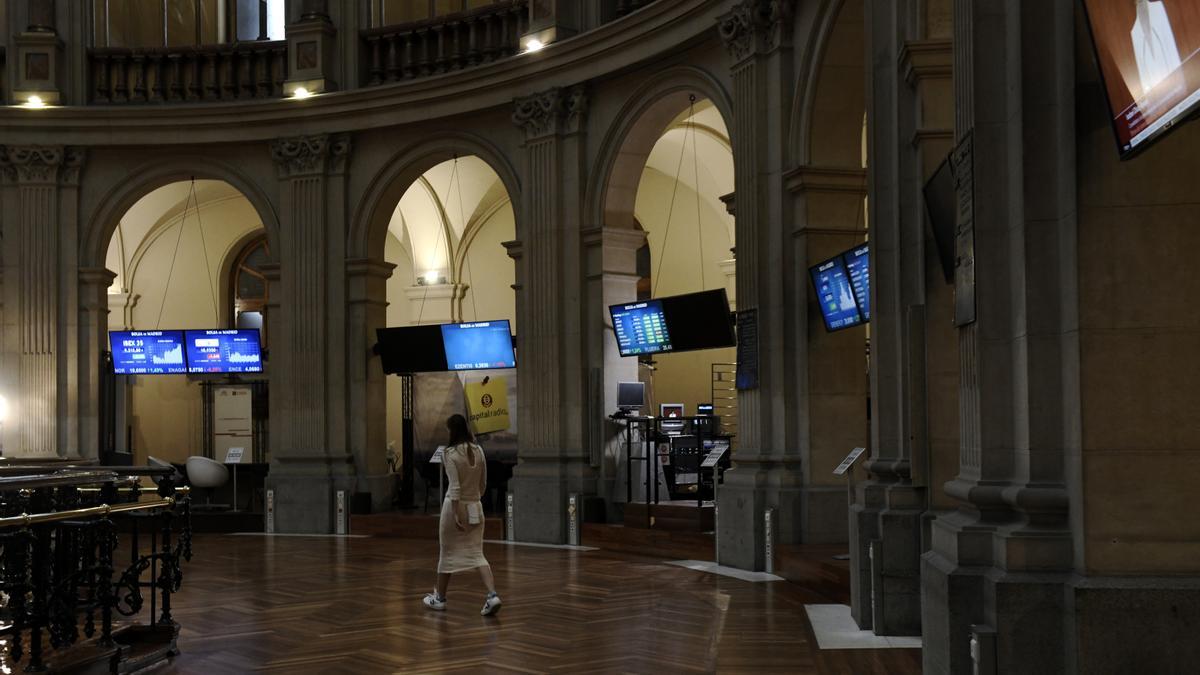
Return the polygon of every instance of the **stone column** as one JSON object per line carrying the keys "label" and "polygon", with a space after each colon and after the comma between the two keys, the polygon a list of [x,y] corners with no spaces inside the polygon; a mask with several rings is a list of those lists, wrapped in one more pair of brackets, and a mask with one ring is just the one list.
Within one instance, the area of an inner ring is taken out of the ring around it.
{"label": "stone column", "polygon": [[593,463],[599,466],[601,481],[600,495],[611,502],[624,502],[626,494],[618,477],[626,470],[620,459],[624,453],[624,426],[609,421],[608,416],[617,410],[618,383],[639,381],[638,359],[620,356],[607,306],[637,299],[637,252],[646,242],[646,234],[643,230],[604,227],[589,229],[585,234],[587,253],[588,306],[596,309],[587,314],[585,321],[587,335],[602,337],[589,342],[589,384],[594,388],[589,393],[589,417],[595,437],[589,441],[598,456],[592,456]]}
{"label": "stone column", "polygon": [[582,89],[552,89],[516,100],[512,121],[527,133],[522,169],[522,206],[517,227],[522,242],[508,246],[510,255],[517,259],[518,293],[519,462],[511,486],[515,496],[516,537],[521,540],[556,544],[566,542],[566,500],[569,493],[596,494],[595,473],[586,441],[587,341],[601,338],[583,334],[587,313],[600,309],[588,307],[585,296],[581,209],[584,163],[584,117],[587,100]]}
{"label": "stone column", "polygon": [[77,456],[88,458],[99,458],[101,424],[100,395],[101,371],[101,355],[110,349],[107,337],[109,308],[107,291],[117,274],[105,268],[80,268],[79,273],[79,362],[77,390],[79,394],[78,413],[79,437]]}
{"label": "stone column", "polygon": [[280,264],[279,305],[272,315],[271,354],[271,450],[273,466],[268,479],[276,491],[276,524],[279,532],[329,533],[333,528],[333,490],[353,488],[353,464],[346,442],[345,372],[346,368],[344,243],[345,217],[344,170],[351,146],[347,136],[316,135],[279,139],[270,144],[280,175],[280,237],[275,246]]}
{"label": "stone column", "polygon": [[[887,1],[867,4],[868,61],[874,69],[868,89],[869,118],[873,121],[868,132],[868,161],[872,262],[871,372],[873,409],[870,457],[864,464],[871,478],[859,483],[851,510],[852,613],[860,625],[882,635],[912,635],[920,633],[919,577],[922,534],[930,482],[931,426],[939,444],[957,443],[957,424],[947,424],[946,401],[957,396],[957,340],[952,328],[952,295],[942,276],[935,243],[926,240],[926,208],[919,190],[950,150],[953,98],[949,88],[951,42],[912,32],[923,23],[903,14],[923,12],[921,3],[904,8]],[[936,493],[949,476],[939,467]],[[868,553],[874,543],[874,560]]]}
{"label": "stone column", "polygon": [[932,522],[932,550],[923,556],[921,572],[924,672],[938,674],[971,671],[970,631],[995,634],[995,672],[1065,672],[1071,642],[1066,638],[1065,584],[1074,562],[1067,510],[1066,468],[1079,443],[1078,301],[1074,292],[1076,242],[1074,6],[1070,3],[996,3],[985,0],[958,0],[954,10],[955,161],[960,213],[956,301],[967,310],[973,297],[975,311],[957,314],[961,377],[959,474],[944,487],[963,507]]}
{"label": "stone column", "polygon": [[70,370],[78,364],[78,342],[74,340],[78,313],[78,230],[77,187],[83,152],[59,146],[0,146],[0,165],[4,180],[3,239],[4,293],[2,378],[0,392],[8,398],[11,409],[2,431],[5,456],[54,457],[78,446],[78,429],[73,418],[77,375]]}
{"label": "stone column", "polygon": [[760,571],[765,566],[763,514],[768,507],[778,509],[778,541],[786,543],[801,539],[799,474],[800,458],[796,450],[788,451],[787,422],[791,414],[787,407],[793,384],[787,365],[795,350],[804,348],[788,326],[788,316],[796,300],[790,287],[795,274],[792,252],[784,236],[790,229],[791,213],[783,208],[782,156],[776,139],[785,137],[792,82],[790,37],[792,1],[741,0],[719,21],[719,32],[731,55],[734,108],[730,131],[734,141],[737,258],[737,305],[739,312],[756,312],[759,338],[759,386],[738,393],[739,439],[732,470],[725,473],[725,483],[718,493],[719,563]]}
{"label": "stone column", "polygon": [[356,490],[371,492],[373,512],[391,509],[392,485],[386,462],[386,381],[378,358],[371,350],[376,341],[376,329],[386,327],[386,283],[396,265],[377,260],[354,259],[346,261],[347,291],[347,366],[350,414],[347,421],[349,432],[349,447],[360,480]]}

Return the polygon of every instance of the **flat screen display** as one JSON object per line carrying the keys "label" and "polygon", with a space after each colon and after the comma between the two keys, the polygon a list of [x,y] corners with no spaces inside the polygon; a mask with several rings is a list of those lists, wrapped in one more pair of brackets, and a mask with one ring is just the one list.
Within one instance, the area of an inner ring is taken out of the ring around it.
{"label": "flat screen display", "polygon": [[183,374],[187,373],[184,351],[184,336],[182,331],[174,330],[162,330],[158,331],[110,331],[109,338],[115,374],[136,375],[167,374]]}
{"label": "flat screen display", "polygon": [[441,325],[441,330],[447,370],[453,371],[470,370],[516,368],[516,361],[508,319],[496,321]]}
{"label": "flat screen display", "polygon": [[263,368],[259,331],[255,329],[232,329],[228,330],[185,330],[186,353],[189,373],[253,373],[262,372]]}
{"label": "flat screen display", "polygon": [[398,327],[377,329],[378,343],[375,350],[380,356],[385,374],[405,374],[427,372],[442,372],[448,370],[446,360],[443,338],[440,324],[420,326]]}
{"label": "flat screen display", "polygon": [[645,385],[641,382],[618,382],[618,408],[639,408],[644,406],[645,392]]}
{"label": "flat screen display", "polygon": [[632,356],[672,351],[671,338],[661,300],[648,300],[648,301],[612,306],[610,310],[619,350],[622,356]]}
{"label": "flat screen display", "polygon": [[634,356],[664,352],[677,352],[736,346],[736,338],[733,319],[726,294],[723,288],[702,292],[613,305],[609,308],[621,356]]}
{"label": "flat screen display", "polygon": [[864,321],[870,321],[870,286],[869,263],[869,245],[865,244],[845,252],[842,256],[847,272],[850,278],[851,287],[860,312]]}
{"label": "flat screen display", "polygon": [[1187,116],[1200,101],[1200,0],[1084,0],[1084,7],[1107,97],[1110,116],[1122,158],[1131,156]]}
{"label": "flat screen display", "polygon": [[840,256],[811,267],[810,272],[817,297],[827,330],[834,331],[857,326],[863,322],[853,291],[852,284],[843,260]]}

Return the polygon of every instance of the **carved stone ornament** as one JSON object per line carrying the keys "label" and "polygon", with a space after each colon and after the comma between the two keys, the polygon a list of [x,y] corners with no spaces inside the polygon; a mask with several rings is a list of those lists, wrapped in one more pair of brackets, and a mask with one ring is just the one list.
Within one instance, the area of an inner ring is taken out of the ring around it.
{"label": "carved stone ornament", "polygon": [[789,34],[790,23],[795,0],[743,0],[734,6],[732,10],[718,19],[718,31],[735,63],[757,53],[769,52],[782,46]]}
{"label": "carved stone ornament", "polygon": [[581,130],[586,117],[586,111],[588,102],[586,93],[581,86],[566,90],[557,87],[539,93],[515,99],[512,120],[514,124],[524,129],[529,139],[559,133],[572,133]]}
{"label": "carved stone ornament", "polygon": [[322,175],[328,170],[338,172],[344,169],[344,164],[350,149],[350,140],[348,135],[335,135],[322,134],[278,139],[271,142],[271,155],[277,164],[281,177],[285,178],[308,175]]}
{"label": "carved stone ornament", "polygon": [[0,166],[6,179],[26,183],[57,183],[60,178],[67,184],[77,184],[84,157],[84,151],[76,148],[66,148],[62,146],[0,146]]}

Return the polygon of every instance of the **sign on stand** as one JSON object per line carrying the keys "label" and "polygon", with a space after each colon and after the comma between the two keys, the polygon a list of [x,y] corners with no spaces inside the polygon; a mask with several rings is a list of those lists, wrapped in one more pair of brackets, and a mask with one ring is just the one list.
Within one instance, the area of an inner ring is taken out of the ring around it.
{"label": "sign on stand", "polygon": [[846,457],[833,471],[834,475],[845,475],[852,466],[865,451],[865,447],[856,447]]}
{"label": "sign on stand", "polygon": [[230,447],[227,452],[224,463],[229,464],[241,464],[244,456],[244,447]]}

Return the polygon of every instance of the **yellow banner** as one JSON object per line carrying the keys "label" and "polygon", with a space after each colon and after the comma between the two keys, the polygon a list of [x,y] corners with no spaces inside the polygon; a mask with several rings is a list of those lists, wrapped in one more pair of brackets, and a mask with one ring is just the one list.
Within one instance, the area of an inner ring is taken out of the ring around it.
{"label": "yellow banner", "polygon": [[481,382],[467,383],[464,387],[468,418],[474,433],[481,434],[508,430],[510,423],[506,379],[502,377],[493,377],[485,383]]}

